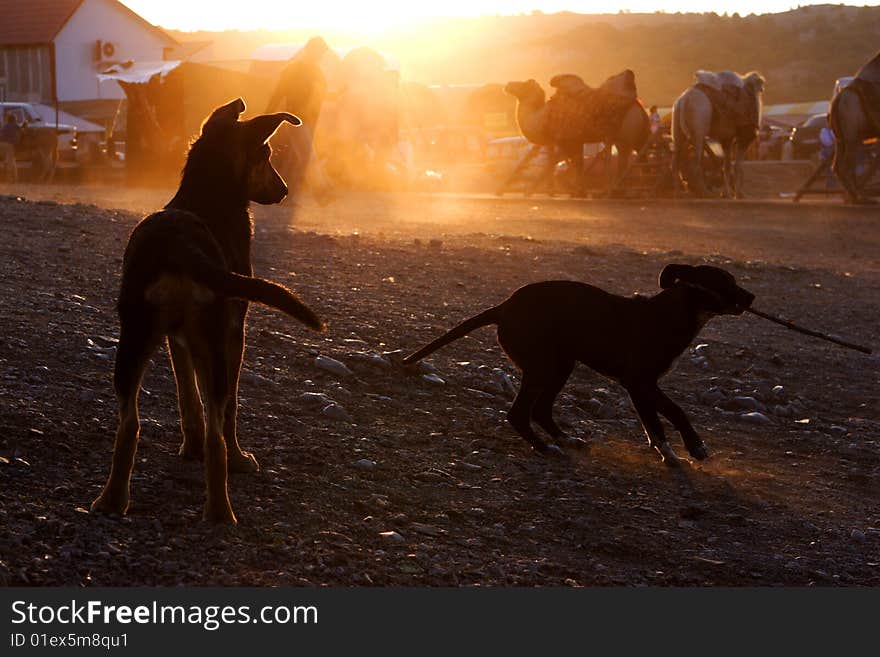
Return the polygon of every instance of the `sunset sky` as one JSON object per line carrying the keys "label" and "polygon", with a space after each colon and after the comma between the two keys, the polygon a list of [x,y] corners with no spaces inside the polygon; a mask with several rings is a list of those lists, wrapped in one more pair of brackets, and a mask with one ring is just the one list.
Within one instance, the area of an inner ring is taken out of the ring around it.
{"label": "sunset sky", "polygon": [[[388,29],[405,27],[438,16],[475,16],[483,14],[519,14],[538,10],[548,13],[567,11],[582,13],[613,13],[625,9],[637,12],[667,11],[698,12],[710,11],[746,14],[784,11],[800,4],[821,4],[786,0],[732,0],[722,4],[705,0],[505,0],[446,0],[442,3],[428,2],[409,2],[374,0],[370,2],[334,0],[307,2],[268,0],[248,0],[244,2],[218,2],[214,0],[121,0],[125,4],[151,22],[162,27],[189,30],[257,29],[317,28],[331,27],[367,34],[377,34]],[[875,5],[879,2],[858,2],[857,5]]]}

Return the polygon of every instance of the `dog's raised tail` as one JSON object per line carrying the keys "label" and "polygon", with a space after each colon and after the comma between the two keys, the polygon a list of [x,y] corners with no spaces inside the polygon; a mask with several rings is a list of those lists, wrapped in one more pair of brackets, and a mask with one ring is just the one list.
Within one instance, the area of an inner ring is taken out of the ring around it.
{"label": "dog's raised tail", "polygon": [[256,302],[279,310],[293,317],[312,329],[318,331],[324,331],[326,327],[313,310],[306,305],[292,292],[282,285],[260,278],[245,276],[231,272],[224,272],[223,276],[217,282],[218,291],[225,296]]}
{"label": "dog's raised tail", "polygon": [[475,316],[464,321],[446,333],[402,360],[403,364],[411,364],[418,361],[437,350],[450,343],[461,338],[480,327],[498,323],[500,315],[500,307],[493,307]]}

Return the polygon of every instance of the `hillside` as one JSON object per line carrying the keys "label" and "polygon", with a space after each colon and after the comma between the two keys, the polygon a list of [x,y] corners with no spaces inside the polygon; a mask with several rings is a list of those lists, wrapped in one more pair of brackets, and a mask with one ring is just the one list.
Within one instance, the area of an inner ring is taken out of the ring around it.
{"label": "hillside", "polygon": [[[822,6],[805,7],[779,14],[745,16],[709,14],[629,14],[589,15],[569,13],[446,19],[405,31],[391,32],[366,43],[398,58],[404,79],[431,84],[495,82],[532,77],[544,82],[559,71],[576,72],[593,84],[627,67],[636,71],[640,93],[647,103],[668,104],[689,84],[696,68],[758,70],[768,76],[767,103],[822,99],[829,94],[835,77],[852,73],[880,47],[880,7]],[[247,59],[256,47],[271,42],[303,41],[314,32],[306,30],[287,31],[171,33],[180,40],[212,40],[214,46],[202,56],[217,60]],[[323,32],[334,46],[362,44],[355,37],[343,33]]]}

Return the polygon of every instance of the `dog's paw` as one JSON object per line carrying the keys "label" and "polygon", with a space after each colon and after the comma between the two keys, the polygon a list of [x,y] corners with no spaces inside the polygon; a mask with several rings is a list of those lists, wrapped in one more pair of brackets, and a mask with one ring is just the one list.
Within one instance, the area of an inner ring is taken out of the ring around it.
{"label": "dog's paw", "polygon": [[689,454],[696,460],[701,461],[709,457],[709,450],[704,442],[700,441],[698,444],[692,447],[688,447]]}
{"label": "dog's paw", "polygon": [[228,467],[229,471],[239,473],[255,473],[260,471],[259,463],[253,454],[249,452],[242,451],[237,453],[230,453],[228,456]]}
{"label": "dog's paw", "polygon": [[130,503],[127,495],[113,495],[104,490],[101,495],[92,502],[90,509],[90,513],[100,513],[124,516]]}
{"label": "dog's paw", "polygon": [[681,463],[682,459],[679,457],[668,443],[663,443],[659,445],[655,445],[655,448],[661,456],[662,462],[669,467],[678,467]]}
{"label": "dog's paw", "polygon": [[183,442],[181,445],[178,452],[179,456],[187,460],[202,461],[204,458],[204,452],[202,447],[195,447],[190,443]]}
{"label": "dog's paw", "polygon": [[231,506],[228,501],[224,504],[206,504],[203,515],[205,521],[215,524],[222,524],[233,525],[237,524],[237,520]]}

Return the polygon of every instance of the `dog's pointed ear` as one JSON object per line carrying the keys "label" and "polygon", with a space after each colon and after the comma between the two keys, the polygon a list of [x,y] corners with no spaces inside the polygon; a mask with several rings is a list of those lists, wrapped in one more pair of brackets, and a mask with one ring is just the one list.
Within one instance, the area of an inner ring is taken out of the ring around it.
{"label": "dog's pointed ear", "polygon": [[246,108],[245,101],[241,98],[236,99],[215,109],[203,125],[202,132],[224,125],[236,123],[240,115]]}
{"label": "dog's pointed ear", "polygon": [[685,280],[693,270],[693,266],[684,264],[669,264],[664,267],[659,276],[658,284],[661,289],[667,289],[672,287],[681,280]]}
{"label": "dog's pointed ear", "polygon": [[283,112],[279,113],[258,116],[247,122],[247,133],[251,141],[260,144],[265,143],[275,132],[284,120],[294,126],[298,126],[302,125],[301,119],[295,115],[288,113]]}

